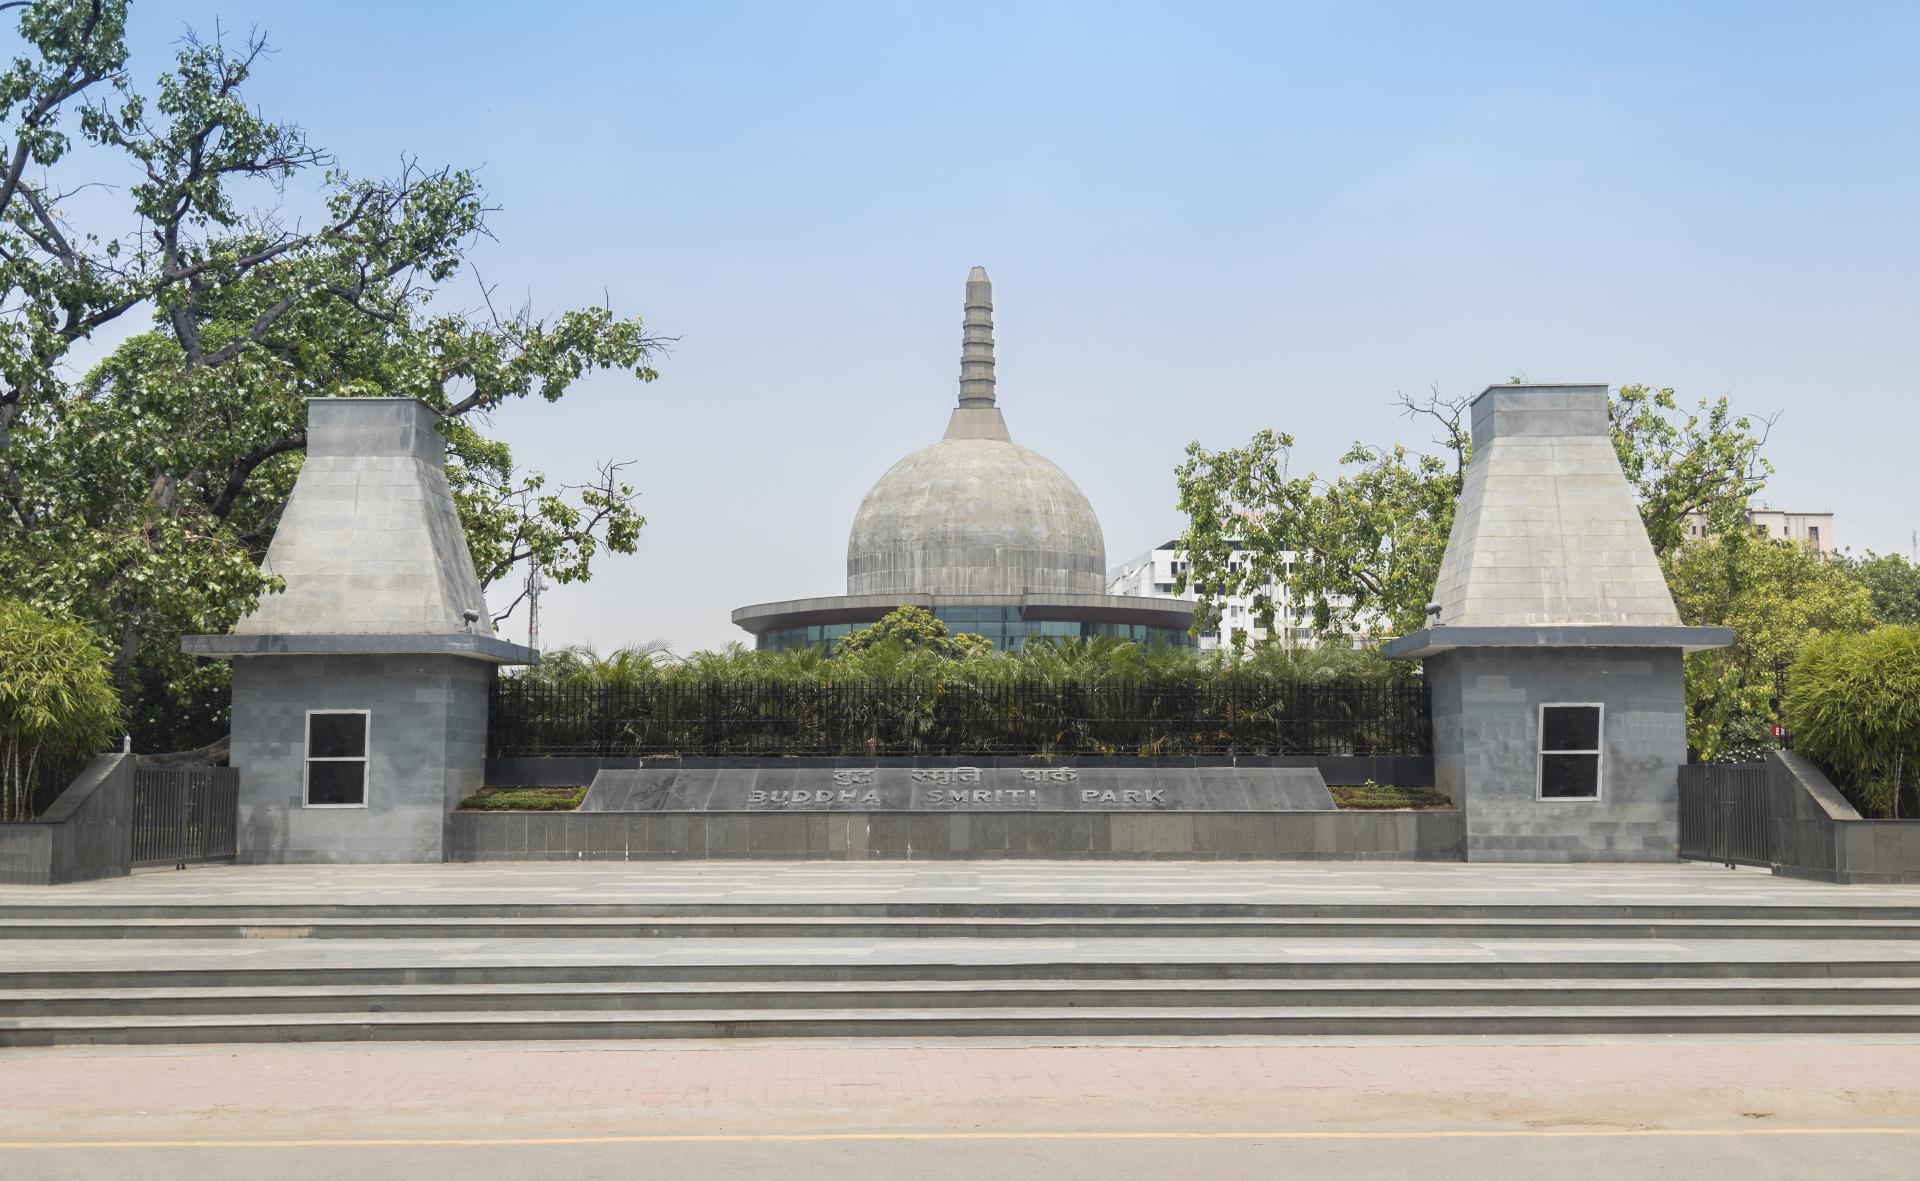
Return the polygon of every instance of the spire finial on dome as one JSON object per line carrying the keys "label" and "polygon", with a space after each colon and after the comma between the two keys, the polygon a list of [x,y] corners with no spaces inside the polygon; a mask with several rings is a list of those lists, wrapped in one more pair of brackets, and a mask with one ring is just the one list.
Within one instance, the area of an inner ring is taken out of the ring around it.
{"label": "spire finial on dome", "polygon": [[992,294],[991,283],[984,267],[974,266],[966,280],[959,408],[993,408],[996,404],[992,325]]}

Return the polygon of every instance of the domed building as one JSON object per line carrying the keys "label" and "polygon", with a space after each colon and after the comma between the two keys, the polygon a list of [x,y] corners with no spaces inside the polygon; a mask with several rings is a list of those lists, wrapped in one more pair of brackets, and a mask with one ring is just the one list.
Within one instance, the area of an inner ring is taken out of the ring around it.
{"label": "domed building", "polygon": [[1090,638],[1099,636],[1188,645],[1193,604],[1179,600],[1107,595],[1104,536],[1092,506],[1070,477],[1043,455],[1013,442],[997,403],[992,331],[991,285],[984,268],[974,267],[967,282],[959,394],[942,439],[895,462],[862,499],[848,539],[846,595],[759,604],[738,609],[731,617],[766,650],[831,644],[901,606],[923,606],[956,632],[978,633],[1000,648],[1019,648],[1030,637]]}

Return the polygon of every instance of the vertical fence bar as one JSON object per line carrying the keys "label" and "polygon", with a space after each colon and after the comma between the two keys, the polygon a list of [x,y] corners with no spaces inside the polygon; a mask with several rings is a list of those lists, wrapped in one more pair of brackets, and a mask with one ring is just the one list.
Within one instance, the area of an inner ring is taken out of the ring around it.
{"label": "vertical fence bar", "polygon": [[505,677],[490,689],[489,757],[810,754],[828,756],[1047,753],[1066,755],[1430,755],[1432,705],[1420,681],[1366,682],[1240,681],[1213,684],[1121,683],[887,685],[857,682],[796,686],[775,683],[554,686]]}
{"label": "vertical fence bar", "polygon": [[140,866],[173,865],[232,859],[236,852],[238,771],[233,768],[203,767],[139,767],[135,773],[132,844],[133,864]]}
{"label": "vertical fence bar", "polygon": [[1691,764],[1678,768],[1679,812],[1679,853],[1682,858],[1712,861],[1729,866],[1742,865],[1765,867],[1771,866],[1771,816],[1764,764],[1710,765]]}

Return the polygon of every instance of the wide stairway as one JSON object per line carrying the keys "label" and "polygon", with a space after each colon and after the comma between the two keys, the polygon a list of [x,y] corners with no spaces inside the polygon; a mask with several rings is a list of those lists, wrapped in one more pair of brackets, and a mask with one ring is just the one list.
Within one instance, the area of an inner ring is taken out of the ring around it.
{"label": "wide stairway", "polygon": [[388,1040],[777,1037],[1119,1037],[1289,1035],[1920,1033],[1920,891],[1874,904],[1690,901],[1616,903],[815,901],[421,902],[148,901],[131,888],[108,900],[38,904],[18,890],[0,899],[0,1045]]}

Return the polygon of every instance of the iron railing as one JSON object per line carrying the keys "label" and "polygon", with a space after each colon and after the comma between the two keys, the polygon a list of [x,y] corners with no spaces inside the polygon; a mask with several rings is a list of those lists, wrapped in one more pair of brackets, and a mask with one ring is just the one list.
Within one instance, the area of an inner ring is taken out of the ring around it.
{"label": "iron railing", "polygon": [[508,677],[493,685],[487,750],[491,757],[566,756],[875,756],[1033,754],[1140,756],[1229,755],[1422,755],[1431,753],[1430,707],[1426,687],[1418,681],[1278,681],[1210,686],[1029,684],[936,686],[851,684],[790,686],[785,684],[555,686]]}
{"label": "iron railing", "polygon": [[1683,858],[1737,865],[1771,867],[1771,821],[1765,764],[1690,764],[1679,767],[1680,854]]}
{"label": "iron railing", "polygon": [[135,786],[132,860],[135,866],[176,865],[233,859],[236,851],[238,773],[235,768],[143,766],[135,769]]}

